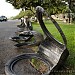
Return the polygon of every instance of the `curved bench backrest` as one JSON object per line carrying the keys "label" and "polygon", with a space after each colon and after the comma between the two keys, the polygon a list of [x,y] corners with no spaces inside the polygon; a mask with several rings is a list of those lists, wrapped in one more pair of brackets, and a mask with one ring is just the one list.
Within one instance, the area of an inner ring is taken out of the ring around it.
{"label": "curved bench backrest", "polygon": [[50,19],[58,30],[60,34],[61,35],[64,42],[64,45],[67,45],[67,41],[65,36],[62,30],[56,21],[50,16],[49,16],[43,8],[39,6],[36,7],[36,12],[38,20],[43,31],[49,39],[51,39],[61,44],[58,40],[56,40],[48,30],[45,25],[43,21],[42,16],[43,13],[47,15],[46,16],[50,18]]}
{"label": "curved bench backrest", "polygon": [[[49,61],[51,65],[51,69],[56,66],[58,67],[60,65],[56,65],[60,63],[61,66],[62,64],[66,59],[69,53],[66,47],[67,43],[66,38],[62,30],[58,24],[52,17],[48,15],[42,7],[38,6],[37,8],[36,6],[36,12],[38,20],[43,31],[47,37],[40,45],[39,48],[39,52],[38,50],[39,55],[49,60]],[[45,25],[43,21],[42,16],[43,13],[47,15],[47,17],[51,18],[50,19],[56,27],[61,35],[63,39],[64,43],[64,44],[61,43],[52,36],[52,35],[48,30]]]}

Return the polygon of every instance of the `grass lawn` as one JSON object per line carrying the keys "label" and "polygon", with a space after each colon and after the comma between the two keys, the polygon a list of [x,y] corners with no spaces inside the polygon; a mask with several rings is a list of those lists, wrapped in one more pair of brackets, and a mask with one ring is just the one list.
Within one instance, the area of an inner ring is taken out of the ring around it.
{"label": "grass lawn", "polygon": [[[75,69],[75,64],[74,66],[75,60],[75,24],[72,23],[72,24],[65,23],[61,21],[56,21],[58,22],[66,37],[67,41],[67,47],[69,51],[69,56],[67,60],[65,66],[69,69],[73,69],[71,68]],[[55,38],[63,43],[63,41],[58,31],[52,23],[51,21],[45,21],[46,26],[48,29],[52,34]],[[43,31],[42,31],[40,26],[39,23],[35,23],[34,21],[33,26],[34,30],[35,30],[42,33],[43,34],[44,34]]]}

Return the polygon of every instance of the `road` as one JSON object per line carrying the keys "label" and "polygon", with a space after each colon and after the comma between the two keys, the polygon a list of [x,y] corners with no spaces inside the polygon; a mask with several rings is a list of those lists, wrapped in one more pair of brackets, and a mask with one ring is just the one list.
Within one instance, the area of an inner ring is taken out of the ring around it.
{"label": "road", "polygon": [[16,30],[17,30],[16,25],[20,23],[17,21],[8,21],[6,22],[0,22],[0,74],[4,74],[4,70],[5,64],[8,60],[17,54],[18,54],[17,50],[15,50],[14,43],[14,41],[13,43],[10,39],[9,41],[9,37],[13,36]]}
{"label": "road", "polygon": [[9,37],[13,36],[14,34],[15,36],[15,32],[17,31],[17,28],[18,30],[17,25],[21,24],[20,23],[20,21],[16,20],[12,21],[11,19],[10,21],[4,22],[0,22],[0,75],[5,75],[5,65],[7,61],[13,57],[14,57],[19,54],[26,53],[30,50],[28,47],[27,49],[29,49],[29,50],[25,50],[25,48],[18,48],[13,45],[16,43],[10,40],[9,41]]}

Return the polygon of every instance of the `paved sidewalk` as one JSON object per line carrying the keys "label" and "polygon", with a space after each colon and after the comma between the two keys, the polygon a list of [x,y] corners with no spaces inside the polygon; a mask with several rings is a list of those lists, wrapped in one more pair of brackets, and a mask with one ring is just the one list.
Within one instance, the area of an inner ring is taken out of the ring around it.
{"label": "paved sidewalk", "polygon": [[[3,22],[5,23],[0,23],[0,75],[5,75],[5,65],[8,60],[16,56],[17,55],[24,53],[34,52],[32,50],[26,47],[18,48],[13,45],[16,43],[10,40],[9,41],[9,37],[13,36],[16,30],[18,29],[16,25],[17,25],[17,22],[5,22],[7,23]],[[22,63],[22,65],[23,65],[23,64]]]}

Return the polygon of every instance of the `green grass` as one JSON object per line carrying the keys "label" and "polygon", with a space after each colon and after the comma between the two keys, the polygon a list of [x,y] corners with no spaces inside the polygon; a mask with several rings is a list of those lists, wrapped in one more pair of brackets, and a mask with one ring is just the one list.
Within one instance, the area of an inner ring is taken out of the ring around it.
{"label": "green grass", "polygon": [[[74,66],[75,60],[75,25],[73,22],[72,24],[64,23],[61,21],[56,21],[58,22],[66,37],[67,41],[67,47],[69,51],[69,56],[66,62],[66,66],[70,68],[72,68],[71,64],[72,65]],[[45,21],[46,26],[48,29],[56,39],[62,42],[63,42],[63,41],[58,31],[52,23],[51,21]],[[33,26],[34,30],[35,30],[42,33],[43,34],[44,34],[39,24],[40,23],[35,23],[34,21]]]}

